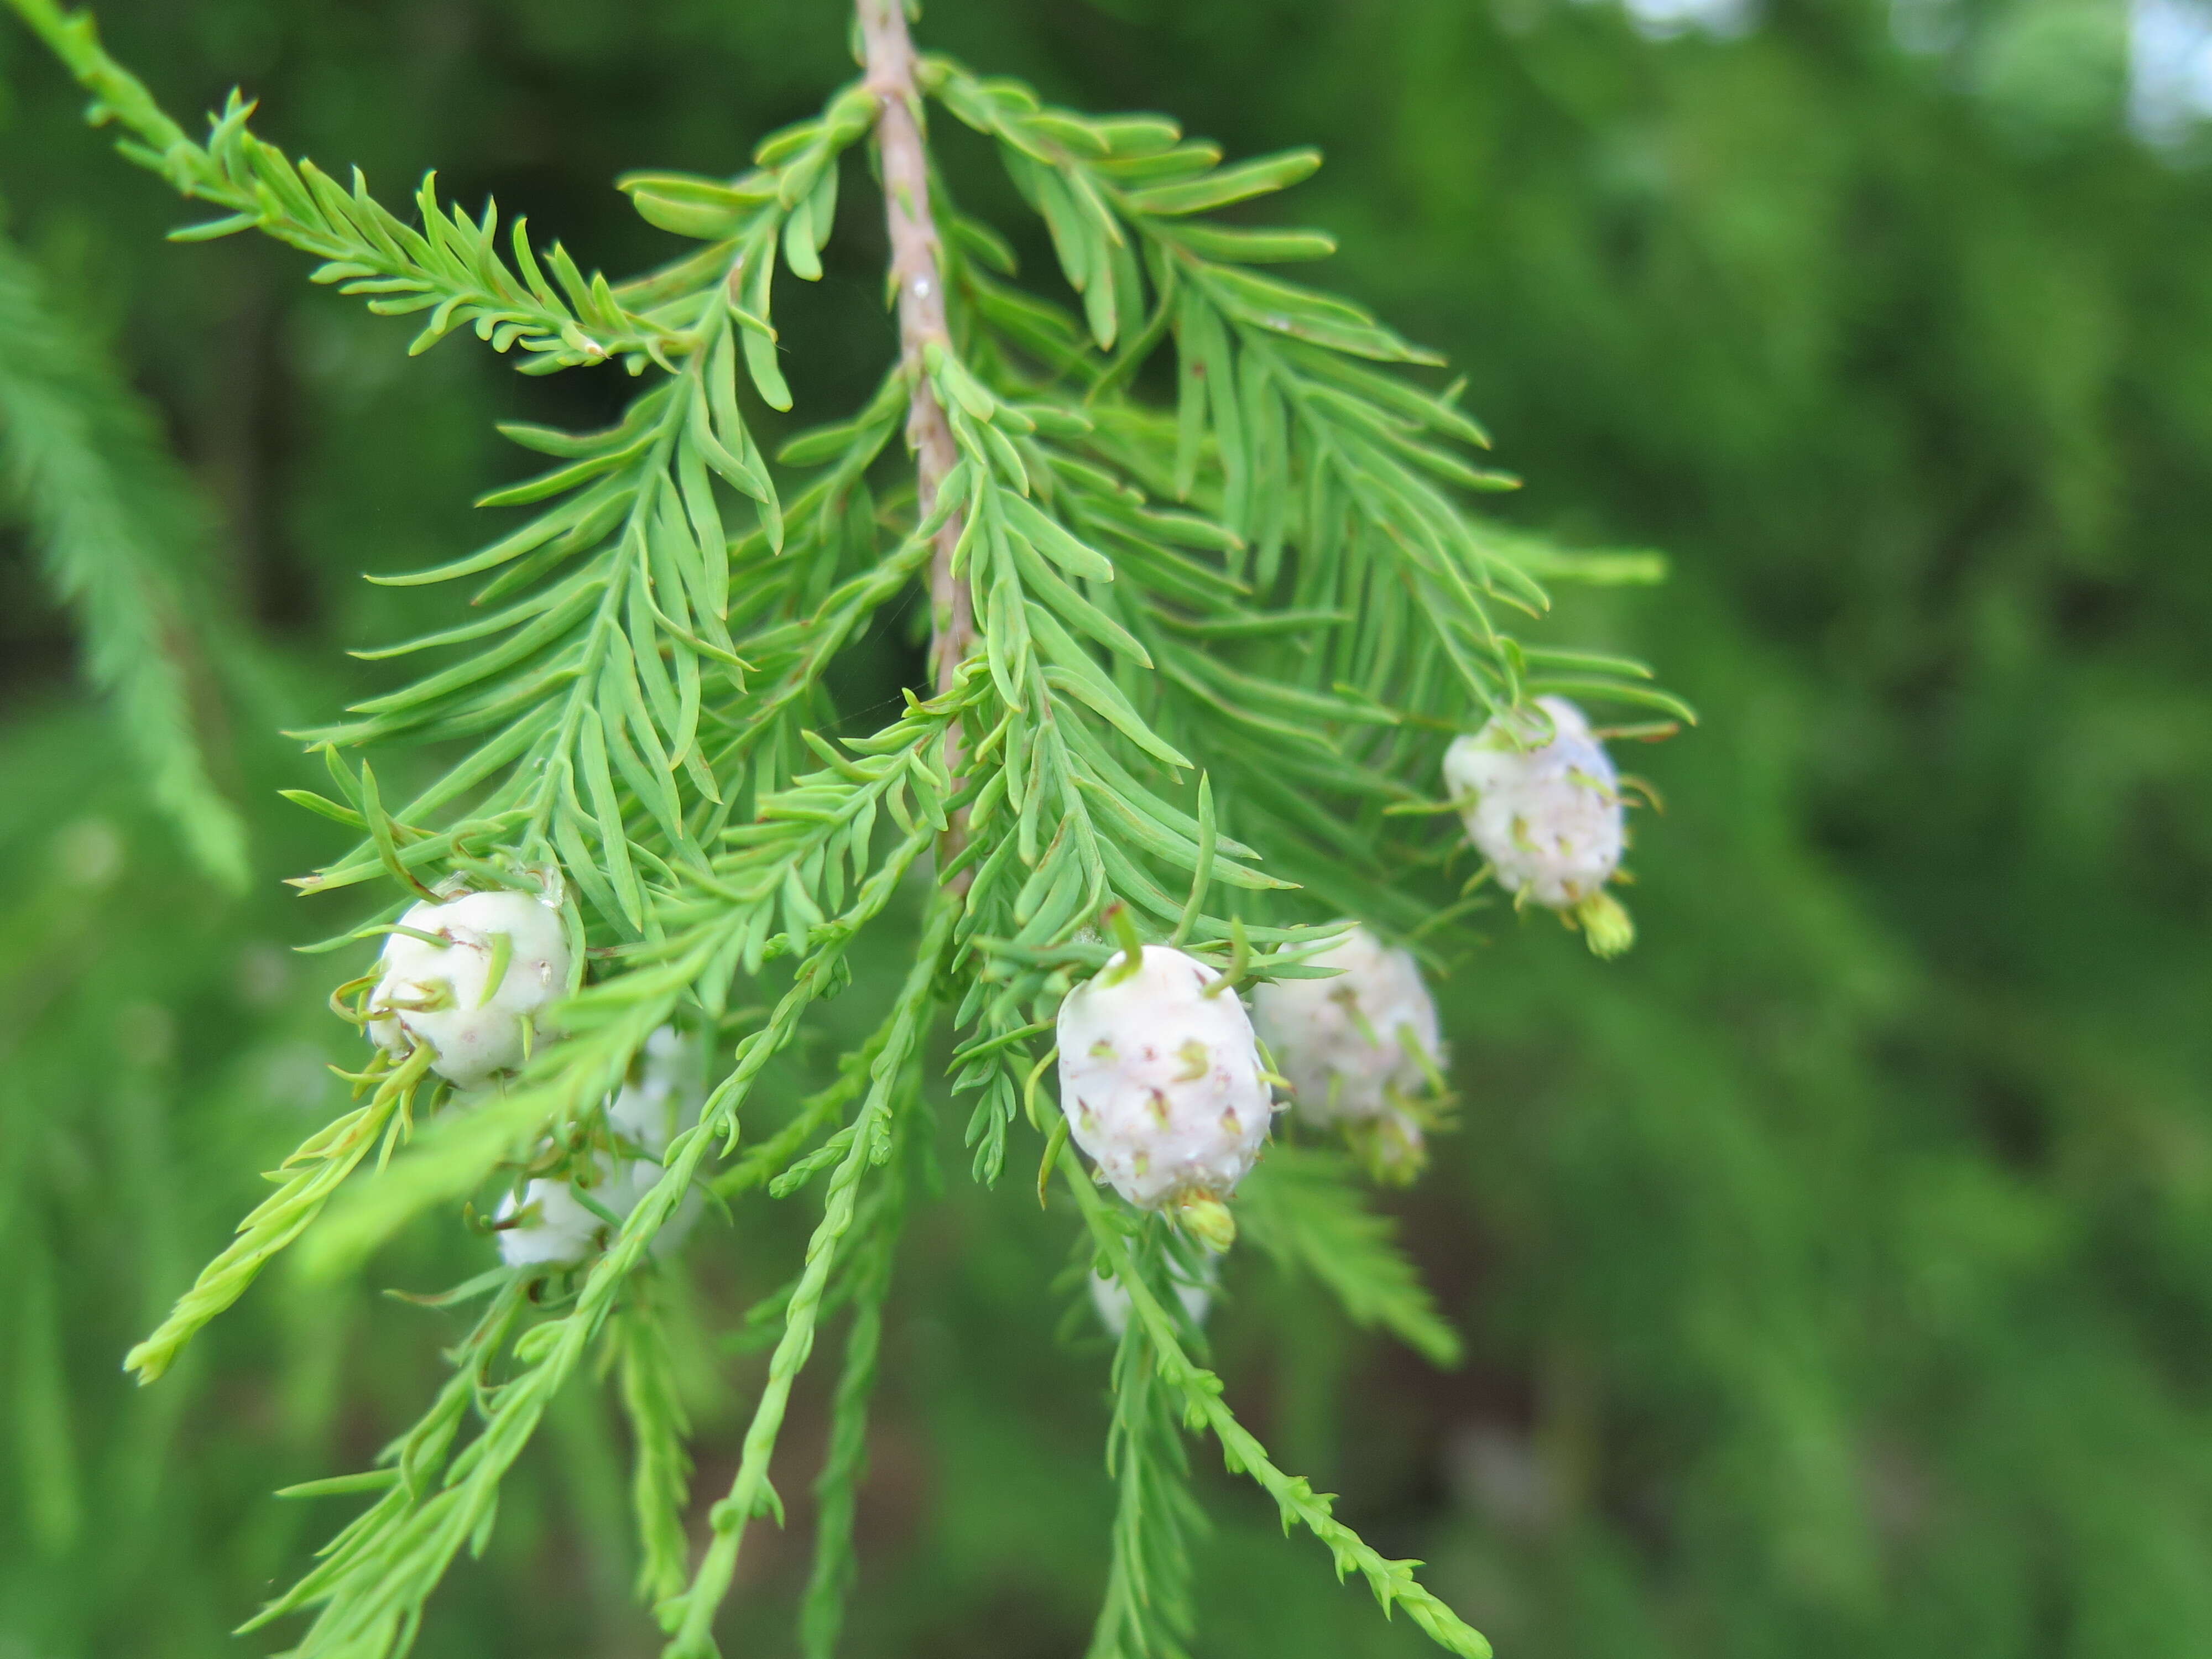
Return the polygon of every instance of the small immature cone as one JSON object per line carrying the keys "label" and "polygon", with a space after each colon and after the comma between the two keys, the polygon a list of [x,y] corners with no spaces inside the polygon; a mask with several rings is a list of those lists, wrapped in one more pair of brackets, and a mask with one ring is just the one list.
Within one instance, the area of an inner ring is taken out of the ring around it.
{"label": "small immature cone", "polygon": [[436,1052],[433,1069],[462,1090],[478,1087],[496,1073],[518,1068],[531,1051],[544,1008],[565,994],[572,959],[558,910],[525,893],[501,890],[468,893],[451,899],[416,903],[400,919],[410,932],[388,934],[380,962],[381,975],[370,998],[368,1035],[389,1051],[401,1055],[426,1042]]}
{"label": "small immature cone", "polygon": [[1431,1074],[1443,1069],[1443,1052],[1437,1010],[1410,951],[1388,947],[1366,927],[1355,926],[1331,947],[1309,959],[1310,966],[1343,970],[1334,978],[1282,980],[1260,985],[1254,997],[1254,1023],[1290,1085],[1299,1115],[1316,1124],[1374,1119],[1392,1109],[1394,1094],[1408,1098],[1427,1091]]}
{"label": "small immature cone", "polygon": [[[593,1204],[623,1221],[661,1178],[660,1156],[675,1133],[696,1121],[701,1106],[695,1045],[671,1026],[662,1026],[649,1037],[631,1076],[605,1105],[608,1127],[620,1139],[651,1155],[634,1158],[600,1151],[591,1157],[588,1182],[580,1183]],[[509,1267],[579,1265],[606,1247],[616,1230],[577,1196],[578,1179],[533,1178],[519,1196],[510,1194],[497,1211],[499,1249]],[[651,1247],[656,1256],[677,1247],[696,1218],[700,1200],[691,1193],[663,1225]]]}
{"label": "small immature cone", "polygon": [[672,1025],[661,1025],[648,1036],[631,1076],[606,1104],[608,1125],[616,1133],[657,1159],[677,1133],[696,1120],[701,1106],[696,1040],[687,1039]]}
{"label": "small immature cone", "polygon": [[1073,1139],[1119,1194],[1141,1208],[1173,1207],[1194,1234],[1224,1246],[1234,1229],[1222,1204],[1256,1161],[1268,1131],[1273,1108],[1249,1017],[1233,993],[1204,994],[1217,974],[1182,951],[1146,945],[1134,969],[1119,955],[1094,979],[1068,993],[1058,1014],[1060,1103]]}
{"label": "small immature cone", "polygon": [[[530,1181],[519,1198],[510,1193],[499,1207],[497,1240],[501,1260],[509,1267],[577,1266],[605,1248],[617,1229],[579,1199],[574,1181],[541,1178]],[[659,1176],[659,1166],[643,1160],[612,1160],[601,1154],[595,1160],[593,1181],[583,1188],[594,1203],[620,1221],[625,1219]]]}
{"label": "small immature cone", "polygon": [[1479,732],[1455,740],[1443,758],[1444,778],[1474,845],[1489,860],[1505,890],[1571,915],[1583,926],[1594,951],[1609,956],[1626,948],[1633,935],[1626,914],[1603,890],[1618,870],[1626,846],[1625,811],[1615,767],[1581,711],[1565,699],[1547,696],[1536,701],[1541,715],[1525,710],[1508,711],[1492,719]]}
{"label": "small immature cone", "polygon": [[[1095,1272],[1090,1275],[1089,1287],[1094,1308],[1109,1334],[1118,1340],[1125,1334],[1133,1309],[1133,1297],[1118,1279]],[[1182,1309],[1192,1327],[1203,1326],[1210,1309],[1213,1287],[1218,1278],[1218,1258],[1209,1252],[1204,1255],[1200,1277],[1194,1281],[1174,1274],[1174,1288]]]}

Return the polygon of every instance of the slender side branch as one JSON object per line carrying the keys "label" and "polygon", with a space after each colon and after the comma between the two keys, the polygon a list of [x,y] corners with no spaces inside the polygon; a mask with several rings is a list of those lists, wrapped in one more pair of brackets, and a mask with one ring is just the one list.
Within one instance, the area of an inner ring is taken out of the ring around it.
{"label": "slender side branch", "polygon": [[[855,0],[865,56],[866,88],[878,101],[878,143],[900,331],[902,365],[910,391],[906,437],[917,462],[918,510],[925,521],[935,513],[940,485],[959,458],[947,415],[933,392],[925,361],[930,345],[950,349],[939,234],[933,220],[915,54],[901,0]],[[929,665],[936,695],[947,693],[974,642],[975,623],[969,587],[955,571],[954,556],[963,528],[963,514],[949,514],[936,536],[930,574],[932,631]],[[957,722],[947,731],[945,761],[956,789],[963,769],[963,739]],[[941,853],[948,862],[964,837],[965,813],[957,816]]]}
{"label": "slender side branch", "polygon": [[429,1067],[434,1051],[422,1046],[396,1069],[382,1076],[370,1101],[319,1130],[283,1162],[281,1188],[240,1222],[234,1242],[204,1268],[156,1331],[130,1350],[124,1364],[144,1384],[157,1381],[197,1332],[234,1303],[273,1257],[295,1243],[319,1217],[329,1200],[382,1137],[403,1131],[417,1087]]}
{"label": "slender side branch", "polygon": [[55,0],[9,0],[14,10],[98,101],[92,113],[96,121],[114,118],[139,137],[180,175],[183,170],[169,158],[194,148],[188,134],[163,112],[142,82],[109,58],[100,46],[94,21],[88,11],[66,12]]}
{"label": "slender side branch", "polygon": [[871,1088],[854,1121],[846,1152],[828,1182],[822,1219],[809,1243],[804,1270],[786,1308],[784,1332],[770,1359],[768,1378],[749,1426],[730,1492],[711,1511],[712,1534],[687,1591],[660,1606],[664,1627],[673,1632],[662,1659],[718,1659],[712,1625],[733,1579],[747,1523],[757,1516],[772,1515],[781,1525],[784,1508],[768,1476],[794,1382],[811,1353],[820,1310],[843,1240],[854,1224],[861,1179],[872,1166],[889,1157],[902,1073],[931,1020],[937,980],[961,911],[957,900],[940,893],[887,1025],[889,1034],[872,1070]]}
{"label": "slender side branch", "polygon": [[1127,1243],[1109,1218],[1107,1206],[1073,1148],[1061,1146],[1060,1170],[1100,1254],[1130,1296],[1132,1325],[1140,1324],[1154,1349],[1158,1378],[1182,1395],[1187,1421],[1211,1430],[1231,1472],[1247,1474],[1274,1500],[1285,1530],[1297,1522],[1329,1549],[1340,1579],[1357,1570],[1387,1618],[1400,1607],[1436,1644],[1462,1659],[1492,1659],[1492,1644],[1413,1576],[1418,1561],[1386,1559],[1334,1515],[1334,1496],[1316,1492],[1304,1477],[1291,1476],[1273,1463],[1261,1443],[1238,1421],[1223,1399],[1219,1376],[1191,1361],[1182,1350],[1176,1325],[1134,1264]]}

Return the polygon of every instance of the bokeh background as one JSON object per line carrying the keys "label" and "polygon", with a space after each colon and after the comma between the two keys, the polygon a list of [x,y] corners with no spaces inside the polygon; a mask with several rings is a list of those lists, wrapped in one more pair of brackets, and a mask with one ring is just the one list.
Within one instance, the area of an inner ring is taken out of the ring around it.
{"label": "bokeh background", "polygon": [[[1469,1355],[1440,1373],[1239,1261],[1214,1336],[1237,1407],[1389,1552],[1427,1559],[1434,1583],[1514,1658],[2148,1659],[2212,1652],[2212,177],[2196,122],[2212,101],[2212,17],[2176,0],[932,0],[924,40],[1083,107],[1166,109],[1240,153],[1316,141],[1331,164],[1288,205],[1345,244],[1322,276],[1451,356],[1524,489],[1498,510],[1578,545],[1664,549],[1671,581],[1567,603],[1559,634],[1649,656],[1706,714],[1700,730],[1632,757],[1668,802],[1638,829],[1636,953],[1603,966],[1556,927],[1490,915],[1475,957],[1443,988],[1462,1126],[1398,1211]],[[306,284],[304,258],[263,243],[164,244],[180,208],[82,128],[75,92],[12,22],[0,27],[0,198],[53,309],[149,401],[196,485],[206,533],[176,538],[204,729],[252,832],[252,890],[234,901],[198,873],[146,793],[20,531],[0,541],[0,1656],[235,1655],[279,1644],[224,1634],[343,1517],[344,1500],[279,1504],[271,1487],[356,1466],[427,1397],[455,1326],[374,1292],[453,1283],[483,1252],[456,1224],[388,1251],[357,1293],[310,1292],[274,1273],[156,1389],[132,1390],[118,1360],[256,1197],[264,1169],[333,1105],[349,1032],[320,1010],[333,962],[288,951],[350,923],[344,902],[281,896],[339,833],[275,799],[307,766],[275,732],[384,682],[342,651],[392,639],[444,600],[360,582],[473,544],[469,499],[522,466],[494,419],[592,419],[621,390],[585,374],[527,382],[465,340],[407,361],[407,329]],[[181,115],[245,85],[270,138],[401,194],[425,167],[617,271],[671,252],[608,186],[633,166],[724,171],[850,70],[835,0],[109,0],[106,35]],[[1076,1653],[1104,1574],[1103,1347],[1060,1288],[1068,1230],[1006,1189],[972,1193],[957,1158],[908,1250],[889,1323],[852,1654]],[[622,1444],[600,1395],[578,1388],[512,1482],[495,1542],[441,1593],[422,1655],[623,1657],[656,1650],[629,1597]],[[1202,1452],[1201,1653],[1291,1659],[1420,1651]],[[692,1247],[699,1337],[684,1358],[708,1495],[726,1483],[758,1353],[712,1334],[788,1271],[794,1221],[772,1216]],[[874,204],[849,188],[827,282],[779,290],[804,421],[834,417],[884,353]],[[757,1531],[726,1633],[731,1652],[788,1652],[823,1401],[809,1384],[776,1479],[799,1510],[789,1534]],[[995,163],[947,137],[962,201],[1018,228]],[[852,672],[889,683],[908,647],[893,630]],[[856,1024],[896,962],[882,959],[835,1012]]]}

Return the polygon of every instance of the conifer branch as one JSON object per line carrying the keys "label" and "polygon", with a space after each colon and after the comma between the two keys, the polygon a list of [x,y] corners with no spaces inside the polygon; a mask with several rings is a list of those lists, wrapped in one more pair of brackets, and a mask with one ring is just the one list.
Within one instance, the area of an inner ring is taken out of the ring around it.
{"label": "conifer branch", "polygon": [[[735,1132],[735,1113],[768,1061],[790,1042],[805,1011],[833,985],[851,930],[877,915],[923,844],[917,836],[903,859],[885,866],[893,880],[872,884],[802,967],[767,1027],[740,1046],[736,1064],[696,1126],[670,1145],[664,1176],[640,1202],[605,1253],[592,1264],[571,1310],[534,1328],[514,1346],[523,1368],[484,1402],[484,1427],[434,1488],[428,1478],[397,1502],[386,1498],[342,1534],[325,1562],[256,1615],[253,1626],[319,1602],[316,1618],[296,1650],[303,1659],[384,1659],[406,1645],[426,1601],[460,1550],[483,1536],[496,1516],[500,1486],[550,1403],[589,1353],[626,1286],[720,1136]],[[459,1423],[456,1417],[435,1440],[439,1461]]]}
{"label": "conifer branch", "polygon": [[[1107,1586],[1085,1659],[1187,1659],[1194,1624],[1189,1543],[1204,1531],[1205,1517],[1189,1488],[1188,1456],[1179,1423],[1176,1396],[1163,1374],[1145,1322],[1132,1317],[1123,1327],[1113,1363],[1114,1413],[1108,1442],[1108,1468],[1118,1488]],[[1166,1266],[1162,1228],[1158,1223],[1139,1229],[1130,1244],[1131,1260],[1140,1273]]]}
{"label": "conifer branch", "polygon": [[175,240],[204,240],[255,228],[324,260],[314,278],[370,298],[369,307],[384,314],[433,312],[412,349],[424,349],[454,327],[470,323],[501,352],[520,343],[523,372],[538,374],[622,357],[639,368],[683,347],[681,330],[623,307],[601,276],[585,277],[556,243],[544,259],[554,277],[550,283],[517,222],[512,238],[516,265],[511,269],[497,248],[495,209],[477,222],[439,202],[428,179],[416,198],[424,219],[420,228],[410,228],[370,196],[357,170],[349,190],[307,161],[295,163],[247,129],[253,106],[234,92],[200,144],[161,108],[143,83],[106,53],[89,12],[66,13],[54,0],[9,0],[93,96],[92,119],[118,123],[130,135],[117,144],[125,157],[160,174],[183,195],[227,210],[223,216],[173,233]]}
{"label": "conifer branch", "polygon": [[1354,1325],[1387,1329],[1439,1367],[1455,1367],[1463,1355],[1460,1338],[1440,1313],[1413,1262],[1399,1250],[1394,1221],[1369,1209],[1351,1179],[1351,1166],[1342,1156],[1308,1146],[1277,1146],[1240,1191],[1240,1234],[1272,1257],[1285,1274],[1310,1274],[1335,1295]]}
{"label": "conifer branch", "polygon": [[[484,1547],[505,1480],[560,1389],[612,1340],[640,1449],[634,1487],[645,1570],[676,1659],[706,1659],[750,1520],[782,1512],[769,1474],[795,1383],[826,1317],[854,1302],[802,1639],[824,1659],[840,1621],[866,1417],[931,1020],[950,1004],[979,1176],[997,1176],[1017,1112],[1040,1124],[1037,1048],[1076,976],[1103,967],[1114,947],[1084,935],[1110,909],[1133,955],[1147,933],[1211,957],[1229,977],[1310,975],[1293,948],[1338,931],[1312,925],[1315,902],[1387,922],[1421,912],[1384,834],[1429,789],[1446,733],[1551,688],[1679,709],[1627,659],[1522,647],[1492,616],[1545,605],[1534,573],[1567,568],[1473,517],[1458,495],[1510,482],[1469,464],[1481,429],[1399,370],[1435,361],[1356,305],[1249,269],[1326,253],[1326,235],[1212,222],[1204,215],[1295,184],[1318,163],[1306,150],[1231,166],[1161,117],[1083,117],[914,50],[902,0],[855,0],[865,79],[762,145],[737,179],[638,173],[620,181],[642,217],[703,247],[629,283],[585,278],[557,246],[546,256],[421,191],[417,227],[252,137],[236,95],[195,143],[54,0],[9,0],[129,132],[123,152],[227,213],[186,236],[259,229],[323,258],[317,274],[386,313],[428,312],[418,349],[464,325],[540,371],[615,356],[647,380],[616,424],[595,434],[502,428],[554,465],[481,503],[531,511],[491,544],[391,585],[481,578],[481,615],[369,656],[465,649],[318,733],[338,796],[296,798],[364,838],[307,890],[392,878],[406,902],[522,872],[563,909],[584,985],[559,1006],[560,1037],[338,1204],[302,1252],[325,1274],[356,1263],[405,1222],[506,1179],[587,1194],[632,1062],[665,1021],[720,1031],[734,981],[788,957],[797,971],[627,1208],[568,1257],[519,1267],[398,1461],[330,1491],[386,1489],[263,1619],[313,1608],[302,1659],[392,1659],[460,1549]],[[1060,1158],[1094,1243],[1132,1300],[1109,1458],[1122,1494],[1097,1653],[1168,1659],[1188,1632],[1182,1416],[1393,1607],[1464,1659],[1487,1656],[1485,1641],[1269,1457],[1226,1407],[1195,1328],[1163,1304],[1164,1231],[1101,1200],[1070,1152]],[[782,1325],[729,1492],[685,1588],[686,1429],[639,1273],[696,1184],[780,1200],[820,1181],[823,1207],[801,1267],[763,1310]],[[770,295],[778,268],[819,280],[843,149],[873,129],[878,146],[899,358],[865,409],[763,457],[740,399],[793,407]],[[1446,1359],[1455,1344],[1379,1222],[1325,1169],[1253,1188],[1255,1241],[1326,1279],[1351,1311]],[[739,1109],[817,1002],[851,981],[847,948],[932,848],[939,872],[903,988],[839,1075],[739,1153]],[[1067,310],[1014,288],[1006,243],[952,205],[926,149],[925,94],[997,142],[1080,305]],[[882,610],[921,582],[932,605],[927,695],[869,737],[836,704],[830,671]],[[182,1340],[307,1223],[344,1174],[333,1161],[272,1200],[162,1336]],[[337,747],[459,739],[466,752],[396,811]],[[1173,352],[1178,398],[1158,410],[1131,389],[1157,351]],[[915,473],[874,495],[878,458],[902,416]],[[307,1149],[351,1156],[356,1114]]]}
{"label": "conifer branch", "polygon": [[660,1311],[647,1304],[642,1285],[618,1316],[617,1348],[620,1397],[633,1437],[632,1500],[640,1540],[640,1564],[636,1583],[640,1598],[650,1601],[677,1593],[684,1583],[688,1547],[684,1525],[692,1464],[686,1445],[690,1425],[678,1392]]}
{"label": "conifer branch", "polygon": [[[833,1659],[844,1620],[847,1597],[858,1574],[854,1535],[860,1486],[866,1473],[868,1410],[877,1374],[885,1304],[893,1277],[904,1218],[908,1175],[902,1164],[908,1134],[903,1100],[894,1122],[891,1161],[851,1271],[853,1313],[846,1338],[843,1365],[832,1398],[830,1433],[822,1469],[815,1483],[817,1512],[814,1561],[800,1615],[801,1650],[805,1659]],[[920,1067],[910,1061],[898,1086],[909,1094],[919,1093]]]}
{"label": "conifer branch", "polygon": [[1386,1559],[1334,1515],[1334,1498],[1274,1465],[1260,1442],[1239,1422],[1223,1399],[1221,1378],[1185,1355],[1176,1320],[1139,1272],[1127,1239],[1073,1147],[1065,1147],[1060,1157],[1061,1172],[1102,1256],[1130,1297],[1132,1325],[1140,1322],[1157,1352],[1160,1380],[1182,1395],[1187,1416],[1213,1431],[1230,1471],[1248,1475],[1275,1501],[1284,1528],[1301,1524],[1329,1549],[1340,1578],[1358,1570],[1386,1616],[1401,1606],[1432,1642],[1464,1659],[1492,1659],[1492,1645],[1413,1576],[1418,1562]]}
{"label": "conifer branch", "polygon": [[733,1578],[746,1524],[757,1515],[782,1515],[781,1502],[769,1482],[769,1464],[777,1443],[793,1384],[811,1354],[819,1310],[842,1243],[853,1223],[860,1179],[868,1168],[890,1155],[899,1084],[914,1048],[926,1030],[940,970],[960,909],[957,896],[939,894],[894,1010],[890,1035],[872,1069],[870,1091],[854,1120],[848,1151],[829,1182],[822,1219],[808,1245],[805,1267],[785,1310],[785,1331],[771,1358],[767,1383],[744,1437],[740,1465],[728,1495],[713,1510],[714,1534],[688,1591],[667,1606],[672,1636],[664,1659],[715,1659],[711,1626]]}
{"label": "conifer branch", "polygon": [[[856,0],[868,89],[880,105],[876,130],[890,252],[890,281],[896,295],[902,368],[910,394],[906,439],[916,459],[918,509],[923,519],[935,518],[941,490],[960,458],[950,421],[933,385],[932,356],[950,350],[942,245],[931,204],[928,156],[922,129],[922,100],[915,73],[916,59],[901,0]],[[957,567],[963,517],[957,510],[945,517],[936,533],[929,579],[932,634],[928,660],[935,691],[948,692],[974,644],[975,615],[969,588]],[[963,770],[963,736],[956,726],[947,735],[946,769],[956,785]],[[964,835],[964,821],[956,823],[944,850],[947,862],[957,856]]]}
{"label": "conifer branch", "polygon": [[236,807],[213,781],[192,716],[195,659],[191,592],[190,552],[201,537],[200,514],[187,478],[163,447],[149,418],[79,329],[49,302],[37,273],[15,248],[0,240],[0,468],[36,536],[53,588],[77,615],[88,675],[108,699],[148,780],[149,793],[205,872],[234,892],[246,887],[249,875],[245,827]]}
{"label": "conifer branch", "polygon": [[239,1223],[235,1241],[207,1266],[158,1328],[126,1354],[125,1364],[145,1384],[157,1380],[199,1329],[237,1300],[271,1259],[294,1243],[314,1222],[331,1197],[380,1139],[404,1129],[417,1086],[428,1071],[432,1051],[420,1048],[395,1070],[367,1075],[375,1088],[370,1101],[319,1131],[285,1160],[278,1173],[281,1188]]}

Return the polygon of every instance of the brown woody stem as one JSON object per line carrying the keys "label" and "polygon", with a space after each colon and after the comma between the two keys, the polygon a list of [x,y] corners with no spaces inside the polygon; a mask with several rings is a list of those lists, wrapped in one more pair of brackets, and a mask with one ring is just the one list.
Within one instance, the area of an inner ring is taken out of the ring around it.
{"label": "brown woody stem", "polygon": [[[939,236],[931,210],[927,155],[922,133],[921,95],[902,0],[857,0],[867,88],[880,104],[877,135],[890,252],[890,274],[896,284],[902,368],[910,388],[907,440],[917,464],[918,512],[925,519],[934,511],[942,483],[959,459],[950,422],[930,383],[924,358],[931,343],[950,349]],[[963,515],[955,511],[937,534],[930,572],[932,635],[928,661],[935,695],[949,691],[974,642],[975,622],[969,584],[953,570],[953,557],[963,528]],[[957,789],[963,757],[957,726],[948,731],[945,762]],[[949,860],[964,836],[964,822],[957,818],[940,855]]]}

